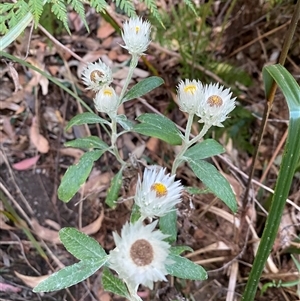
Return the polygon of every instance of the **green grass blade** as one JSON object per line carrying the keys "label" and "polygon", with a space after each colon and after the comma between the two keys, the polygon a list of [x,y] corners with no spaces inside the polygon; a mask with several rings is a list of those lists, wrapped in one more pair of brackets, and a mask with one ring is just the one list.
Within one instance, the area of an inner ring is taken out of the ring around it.
{"label": "green grass blade", "polygon": [[300,88],[296,81],[284,67],[280,65],[266,66],[263,70],[263,72],[266,94],[270,91],[272,77],[274,79],[282,91],[288,104],[290,115],[290,120],[288,134],[281,165],[269,213],[260,243],[256,257],[254,261],[242,299],[244,301],[250,301],[254,300],[259,280],[267,259],[272,249],[277,233],[280,224],[281,218],[292,182],[296,167],[300,157]]}

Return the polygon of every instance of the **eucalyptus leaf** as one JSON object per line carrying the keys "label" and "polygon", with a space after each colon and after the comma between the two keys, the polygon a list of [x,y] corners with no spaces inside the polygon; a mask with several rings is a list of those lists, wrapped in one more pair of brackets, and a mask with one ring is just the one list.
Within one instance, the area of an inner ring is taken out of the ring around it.
{"label": "eucalyptus leaf", "polygon": [[102,282],[103,289],[105,290],[126,298],[129,299],[129,294],[126,286],[122,280],[115,276],[106,268],[104,268],[101,280]]}
{"label": "eucalyptus leaf", "polygon": [[100,268],[104,265],[108,258],[108,256],[102,259],[94,260],[90,260],[80,261],[80,262],[67,267],[53,274],[46,279],[39,283],[33,290],[33,292],[48,292],[60,290],[69,287],[78,283],[86,279],[92,275]]}
{"label": "eucalyptus leaf", "polygon": [[100,117],[96,114],[88,112],[84,112],[86,113],[82,113],[75,116],[69,121],[65,129],[66,130],[70,129],[71,127],[75,125],[88,124],[98,124],[96,123],[104,124],[108,124],[110,123],[106,120]]}
{"label": "eucalyptus leaf", "polygon": [[140,116],[136,119],[142,123],[134,125],[133,131],[144,135],[158,138],[172,145],[181,145],[182,141],[179,131],[176,126],[172,121],[165,117],[157,114],[147,113]]}
{"label": "eucalyptus leaf", "polygon": [[140,97],[144,95],[163,84],[164,82],[162,78],[154,76],[141,80],[140,82],[139,82],[128,91],[122,100],[122,102],[124,102]]}
{"label": "eucalyptus leaf", "polygon": [[205,159],[225,152],[225,150],[222,145],[213,139],[207,139],[203,141],[199,143],[198,143],[187,150],[184,154],[184,156],[196,161],[196,160]]}
{"label": "eucalyptus leaf", "polygon": [[166,269],[169,274],[176,277],[183,279],[198,280],[206,280],[208,276],[207,277],[207,273],[204,268],[185,258],[177,255],[171,254],[169,254],[168,259],[172,260],[174,264],[168,265],[166,265]]}
{"label": "eucalyptus leaf", "polygon": [[115,208],[117,204],[116,202],[118,198],[119,194],[122,184],[122,170],[123,172],[122,168],[113,178],[111,182],[110,189],[109,187],[105,201],[105,203],[111,208]]}
{"label": "eucalyptus leaf", "polygon": [[164,216],[162,216],[159,220],[159,227],[161,231],[165,234],[170,235],[165,240],[171,243],[175,242],[177,238],[177,214],[175,209]]}
{"label": "eucalyptus leaf", "polygon": [[188,161],[189,164],[195,174],[206,186],[208,188],[218,197],[235,213],[237,210],[237,204],[235,196],[231,187],[229,183],[223,175],[221,175],[219,171],[211,164],[203,160],[194,160],[191,158],[189,158]]}
{"label": "eucalyptus leaf", "polygon": [[72,255],[78,259],[82,260],[86,260],[95,259],[100,260],[107,256],[106,252],[104,250],[101,246],[96,240],[81,232],[74,228],[68,227],[60,230],[59,235],[61,241],[65,247]]}
{"label": "eucalyptus leaf", "polygon": [[92,169],[94,161],[98,160],[104,152],[103,150],[93,150],[95,151],[86,152],[80,159],[78,163],[69,167],[63,177],[61,181],[60,185],[58,189],[58,196],[61,201],[67,202],[71,200],[71,199],[76,193],[79,189],[81,185],[85,182],[89,175]]}
{"label": "eucalyptus leaf", "polygon": [[96,136],[88,136],[86,137],[80,138],[70,141],[66,142],[64,145],[68,147],[82,148],[85,149],[95,148],[100,149],[108,149],[109,147],[107,144],[98,137]]}

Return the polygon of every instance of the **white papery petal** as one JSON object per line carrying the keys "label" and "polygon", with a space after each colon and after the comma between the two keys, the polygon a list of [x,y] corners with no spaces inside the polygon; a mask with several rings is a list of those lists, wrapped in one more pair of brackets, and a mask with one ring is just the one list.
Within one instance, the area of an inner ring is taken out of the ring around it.
{"label": "white papery petal", "polygon": [[131,18],[123,24],[123,28],[122,37],[125,43],[122,47],[128,50],[129,54],[140,56],[144,54],[148,47],[150,43],[150,37],[151,25],[148,21],[144,21],[140,18]]}
{"label": "white papery petal", "polygon": [[148,218],[161,217],[174,210],[174,206],[180,202],[181,202],[181,192],[183,188],[179,181],[175,181],[175,175],[171,176],[171,174],[165,175],[165,169],[160,168],[159,170],[146,168],[143,175],[143,181],[139,178],[138,180],[135,197],[135,202],[139,207],[142,218]]}
{"label": "white papery petal", "polygon": [[100,90],[105,85],[110,85],[113,80],[112,75],[112,71],[109,66],[108,66],[99,59],[99,61],[94,63],[88,63],[87,67],[83,70],[82,75],[82,79],[84,83],[87,87],[86,89],[91,89],[96,92]]}
{"label": "white papery petal", "polygon": [[114,89],[108,86],[104,86],[96,95],[94,100],[94,104],[97,111],[105,113],[109,115],[116,115],[118,107],[118,97],[116,94]]}
{"label": "white papery petal", "polygon": [[[167,281],[165,276],[167,273],[165,265],[173,263],[168,259],[170,245],[162,240],[169,236],[164,234],[159,230],[153,231],[157,224],[157,221],[145,226],[143,224],[141,220],[133,224],[126,222],[121,231],[121,237],[114,233],[116,248],[110,252],[109,259],[109,267],[117,272],[120,278],[124,280],[131,292],[136,292],[140,284],[149,287],[151,290],[153,287],[153,283],[157,281]],[[137,247],[139,252],[135,252]],[[143,247],[139,249],[140,246],[144,246]]]}
{"label": "white papery petal", "polygon": [[201,82],[199,81],[186,79],[185,81],[181,81],[178,86],[177,90],[179,107],[180,107],[180,110],[189,114],[196,114],[198,111],[199,106],[202,101],[204,96],[203,91],[203,86]]}
{"label": "white papery petal", "polygon": [[221,85],[217,84],[213,84],[205,85],[204,90],[204,97],[199,107],[197,114],[200,118],[199,122],[207,124],[212,126],[216,126],[223,127],[222,121],[228,118],[228,114],[235,108],[235,98],[231,98],[232,94],[229,89],[226,89]]}

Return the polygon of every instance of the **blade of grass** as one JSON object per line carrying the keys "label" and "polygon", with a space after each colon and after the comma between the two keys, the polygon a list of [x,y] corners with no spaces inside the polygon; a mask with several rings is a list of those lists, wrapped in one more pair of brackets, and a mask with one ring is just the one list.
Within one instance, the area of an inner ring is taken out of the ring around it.
{"label": "blade of grass", "polygon": [[[254,154],[252,159],[252,163],[250,169],[249,177],[246,189],[243,200],[243,207],[245,211],[248,200],[248,196],[254,174],[257,159],[260,147],[262,141],[266,126],[267,122],[272,106],[277,86],[275,81],[272,81],[271,89],[267,95],[267,101],[264,110],[262,122],[262,125],[260,129]],[[300,0],[298,0],[295,6],[294,14],[293,15],[289,28],[287,32],[279,59],[278,64],[284,65],[293,37],[295,33],[300,16]]]}
{"label": "blade of grass", "polygon": [[272,249],[275,240],[291,185],[297,164],[300,158],[300,99],[300,88],[296,81],[284,67],[280,65],[266,66],[263,70],[263,72],[266,94],[268,94],[272,88],[274,79],[282,91],[288,104],[290,118],[288,134],[281,165],[269,213],[260,243],[247,283],[242,299],[244,301],[250,301],[254,300],[259,280],[268,257]]}

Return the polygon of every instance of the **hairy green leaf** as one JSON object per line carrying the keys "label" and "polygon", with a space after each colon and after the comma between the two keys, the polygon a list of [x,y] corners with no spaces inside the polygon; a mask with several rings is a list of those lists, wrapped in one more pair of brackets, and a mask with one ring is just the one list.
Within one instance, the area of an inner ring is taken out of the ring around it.
{"label": "hairy green leaf", "polygon": [[172,260],[174,263],[170,265],[166,265],[166,268],[169,274],[176,277],[183,279],[198,280],[206,280],[208,276],[206,272],[203,267],[194,263],[186,258],[177,255],[171,254],[169,254],[168,259]]}
{"label": "hairy green leaf", "polygon": [[81,232],[74,228],[67,227],[60,230],[59,235],[61,241],[67,250],[75,257],[80,260],[102,260],[107,255],[104,250],[101,246],[96,240]]}
{"label": "hairy green leaf", "polygon": [[136,119],[141,122],[141,123],[134,126],[133,131],[137,132],[141,134],[153,137],[156,137],[172,145],[180,145],[182,142],[179,131],[174,123],[169,119],[163,116],[157,114],[147,113],[141,115]]}
{"label": "hairy green leaf", "polygon": [[116,203],[117,200],[119,195],[120,190],[122,186],[122,170],[123,172],[122,168],[113,178],[111,182],[110,189],[109,187],[105,201],[105,203],[111,208],[115,208],[117,204]]}
{"label": "hairy green leaf", "polygon": [[98,160],[104,152],[103,150],[95,150],[86,153],[82,156],[77,164],[69,167],[63,177],[60,185],[58,189],[58,196],[61,201],[68,202],[74,196],[79,189],[81,185],[85,182],[91,171],[93,166],[94,161]]}
{"label": "hairy green leaf", "polygon": [[102,259],[92,260],[85,260],[75,264],[67,267],[53,274],[46,279],[39,283],[33,290],[35,292],[48,292],[60,290],[69,287],[78,283],[86,279],[92,275],[100,268],[104,265],[108,258],[108,256]]}
{"label": "hairy green leaf", "polygon": [[154,76],[147,78],[142,80],[139,82],[128,91],[122,100],[122,102],[128,101],[142,96],[146,94],[156,88],[163,84],[164,82],[162,78]]}
{"label": "hairy green leaf", "polygon": [[205,185],[207,187],[218,197],[235,213],[237,210],[237,204],[235,196],[231,187],[229,183],[223,175],[211,164],[203,160],[195,160],[189,157],[187,161],[190,166],[195,174]]}
{"label": "hairy green leaf", "polygon": [[122,280],[115,276],[106,268],[104,268],[101,280],[102,281],[102,285],[105,291],[108,291],[120,296],[124,297],[128,299],[129,299],[129,294],[126,286]]}
{"label": "hairy green leaf", "polygon": [[70,147],[80,148],[87,149],[94,148],[106,150],[110,147],[109,146],[97,136],[89,136],[87,137],[79,138],[72,141],[69,141],[64,144],[65,146]]}

